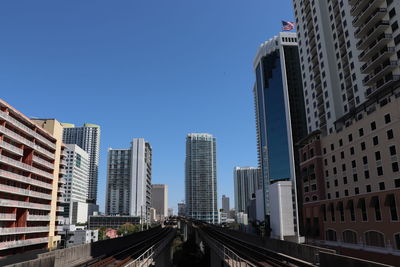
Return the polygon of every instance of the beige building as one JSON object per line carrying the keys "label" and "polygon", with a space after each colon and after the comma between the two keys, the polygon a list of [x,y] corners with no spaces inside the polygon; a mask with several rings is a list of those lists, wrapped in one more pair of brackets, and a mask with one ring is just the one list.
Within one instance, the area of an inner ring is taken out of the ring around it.
{"label": "beige building", "polygon": [[304,220],[306,236],[309,242],[351,249],[361,249],[371,253],[378,252],[400,256],[400,180],[399,164],[400,138],[400,88],[376,101],[368,103],[360,110],[352,116],[343,121],[343,126],[334,133],[327,136],[321,136],[318,132],[309,136],[302,144],[301,155],[301,165],[303,197],[304,201]]}
{"label": "beige building", "polygon": [[49,247],[50,249],[55,248],[60,239],[56,232],[60,230],[57,214],[62,199],[60,190],[63,180],[59,177],[63,174],[59,171],[61,163],[60,158],[61,152],[64,147],[61,141],[62,127],[56,120],[31,120],[0,99],[0,234],[0,255],[2,256],[19,253],[24,251]]}
{"label": "beige building", "polygon": [[168,216],[168,185],[162,184],[154,184],[152,185],[151,198],[151,207],[155,209],[156,215],[156,219],[159,220],[164,220],[164,218]]}

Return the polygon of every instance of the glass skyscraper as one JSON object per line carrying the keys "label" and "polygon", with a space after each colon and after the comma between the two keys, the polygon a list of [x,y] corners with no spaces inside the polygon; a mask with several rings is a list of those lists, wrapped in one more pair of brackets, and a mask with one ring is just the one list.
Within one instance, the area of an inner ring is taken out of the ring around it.
{"label": "glass skyscraper", "polygon": [[210,223],[218,223],[217,194],[216,167],[216,140],[211,134],[197,134],[193,133],[187,135],[186,142],[185,183],[186,211],[186,216],[198,220],[204,221]]}
{"label": "glass skyscraper", "polygon": [[298,150],[296,147],[296,143],[307,134],[302,83],[301,71],[299,61],[297,38],[295,33],[280,33],[279,35],[266,42],[260,47],[254,62],[254,68],[256,75],[256,82],[254,88],[256,110],[259,164],[261,168],[265,202],[265,212],[268,216],[270,210],[269,193],[269,186],[271,182],[278,180],[292,180],[296,188],[296,177],[300,177],[298,167]]}

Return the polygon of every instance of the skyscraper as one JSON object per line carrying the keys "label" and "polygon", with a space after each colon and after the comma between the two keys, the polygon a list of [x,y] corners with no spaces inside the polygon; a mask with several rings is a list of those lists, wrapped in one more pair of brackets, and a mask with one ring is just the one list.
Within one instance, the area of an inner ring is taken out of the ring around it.
{"label": "skyscraper", "polygon": [[299,177],[298,158],[298,151],[295,146],[300,139],[307,135],[301,72],[298,53],[297,38],[295,33],[281,33],[261,45],[254,60],[254,69],[256,76],[256,81],[254,89],[256,111],[259,163],[261,170],[265,202],[265,214],[269,215],[270,208],[269,191],[269,186],[272,180],[276,180],[289,179],[293,181],[293,185],[296,190],[296,178]]}
{"label": "skyscraper", "polygon": [[205,221],[209,223],[218,223],[217,195],[216,166],[216,140],[211,134],[199,133],[192,133],[187,135],[186,140],[185,185],[186,209],[186,216],[195,219]]}
{"label": "skyscraper", "polygon": [[[64,207],[64,216],[69,218],[71,224],[75,224],[77,222],[72,219],[72,207],[74,202],[78,202],[82,204],[76,204],[76,207],[83,207],[86,205],[86,209],[87,211],[87,205],[86,203],[88,191],[89,167],[89,158],[88,153],[75,144],[66,144],[67,150],[67,174],[65,175],[66,183],[64,186],[65,192],[65,199],[67,203]],[[86,211],[86,217],[88,215]]]}
{"label": "skyscraper", "polygon": [[151,192],[152,162],[152,149],[149,143],[141,138],[136,138],[132,141],[130,149],[109,149],[108,154],[107,188],[106,205],[106,213],[112,215],[116,214],[123,215],[140,216],[143,220],[147,221],[149,217],[149,212],[151,205]]}
{"label": "skyscraper", "polygon": [[257,190],[259,189],[258,184],[260,173],[260,169],[253,167],[234,167],[234,184],[235,204],[235,208],[236,212],[247,212],[247,207],[250,201],[256,193]]}
{"label": "skyscraper", "polygon": [[228,213],[229,213],[230,208],[230,204],[229,202],[230,200],[228,196],[227,198],[224,194],[222,197],[222,206],[223,212]]}
{"label": "skyscraper", "polygon": [[151,198],[151,207],[156,209],[156,217],[158,220],[162,220],[166,217],[168,216],[168,185],[162,184],[154,184],[152,185]]}
{"label": "skyscraper", "polygon": [[89,203],[93,203],[96,204],[97,198],[98,174],[99,155],[100,145],[100,126],[92,124],[86,123],[81,127],[77,127],[73,124],[63,123],[64,130],[63,133],[63,142],[66,144],[76,144],[84,150],[89,154],[89,179],[88,196],[87,198]]}

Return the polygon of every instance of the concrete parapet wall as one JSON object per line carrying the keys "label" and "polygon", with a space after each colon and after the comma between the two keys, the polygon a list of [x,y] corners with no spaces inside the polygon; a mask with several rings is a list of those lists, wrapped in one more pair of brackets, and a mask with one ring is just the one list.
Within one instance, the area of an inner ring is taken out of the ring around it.
{"label": "concrete parapet wall", "polygon": [[55,266],[55,257],[49,257],[45,258],[41,258],[24,262],[10,265],[7,265],[7,267],[38,267],[45,266],[43,267],[50,266]]}
{"label": "concrete parapet wall", "polygon": [[351,257],[347,256],[330,253],[321,251],[320,254],[320,266],[329,267],[345,266],[348,267],[390,267],[393,265],[388,265],[374,262]]}

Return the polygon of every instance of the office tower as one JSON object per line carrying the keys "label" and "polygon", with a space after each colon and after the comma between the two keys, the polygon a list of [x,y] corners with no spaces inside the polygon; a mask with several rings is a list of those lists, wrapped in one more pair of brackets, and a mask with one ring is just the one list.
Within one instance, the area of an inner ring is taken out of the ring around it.
{"label": "office tower", "polygon": [[234,167],[234,184],[235,208],[236,212],[247,212],[247,207],[251,199],[255,198],[256,191],[258,190],[258,184],[260,173],[260,169],[253,167]]}
{"label": "office tower", "polygon": [[[259,158],[262,176],[265,204],[265,215],[269,215],[271,202],[269,198],[269,186],[272,181],[289,179],[293,181],[294,199],[297,199],[298,205],[293,200],[294,210],[294,220],[298,223],[298,217],[302,215],[297,213],[297,206],[302,206],[301,198],[297,198],[297,180],[299,176],[298,151],[296,144],[300,139],[307,135],[301,72],[298,53],[297,38],[295,33],[281,33],[260,46],[254,61],[254,68],[256,79],[254,90],[256,106],[257,129]],[[296,223],[296,236],[303,227]]]}
{"label": "office tower", "polygon": [[87,198],[89,203],[96,204],[97,198],[98,174],[99,155],[100,147],[100,126],[92,124],[86,123],[81,127],[77,127],[73,124],[63,123],[64,130],[63,135],[63,140],[65,144],[76,144],[84,150],[89,154],[89,185],[88,196]]}
{"label": "office tower", "polygon": [[[399,190],[397,150],[400,144],[396,132],[400,125],[398,108],[400,92],[399,85],[399,21],[400,1],[369,1],[365,0],[333,1],[296,1],[294,3],[298,32],[304,89],[309,135],[299,142],[301,159],[302,191],[305,230],[307,241],[345,247],[348,253],[358,252],[358,256],[369,259],[381,257],[383,252],[385,259],[393,258],[393,251],[400,250],[400,236],[397,231]],[[326,124],[317,117],[329,118]],[[319,86],[322,82],[322,90]]]}
{"label": "office tower", "polygon": [[308,133],[318,129],[326,133],[332,133],[335,129],[335,122],[346,114],[362,107],[365,101],[372,98],[381,92],[389,90],[394,85],[399,83],[400,70],[397,53],[400,49],[397,45],[398,22],[399,17],[394,8],[400,8],[400,1],[375,1],[361,0],[337,1],[339,0],[325,1],[295,0],[294,3],[305,96],[307,113]]}
{"label": "office tower", "polygon": [[106,203],[106,213],[111,215],[116,214],[123,215],[140,216],[143,220],[148,221],[150,213],[151,201],[151,188],[152,166],[152,149],[149,143],[141,138],[133,138],[130,149],[109,149],[108,154],[107,190]]}
{"label": "office tower", "polygon": [[156,216],[157,220],[164,220],[164,218],[168,216],[168,185],[162,184],[154,184],[152,185],[151,198],[151,207],[156,209]]}
{"label": "office tower", "polygon": [[216,167],[216,140],[211,134],[197,133],[187,134],[186,141],[185,183],[186,211],[186,217],[211,223],[218,223],[217,194]]}
{"label": "office tower", "polygon": [[222,197],[222,206],[223,212],[228,213],[230,209],[229,198],[230,197],[226,197],[224,194]]}
{"label": "office tower", "polygon": [[185,217],[186,215],[186,207],[185,203],[178,203],[178,216]]}
{"label": "office tower", "polygon": [[[79,209],[86,210],[86,219],[82,218],[79,219],[79,223],[86,222],[88,206],[86,202],[87,198],[88,191],[89,171],[89,156],[87,152],[82,149],[77,145],[73,144],[66,144],[67,160],[67,173],[65,176],[66,181],[65,188],[65,199],[67,203],[64,208],[64,216],[69,218],[69,222],[72,224],[78,223],[77,222],[76,218],[79,217],[75,214],[82,214],[85,213],[78,210]],[[75,202],[79,202],[79,204],[74,204]]]}
{"label": "office tower", "polygon": [[50,132],[43,128],[42,124],[32,121],[0,98],[0,207],[1,211],[0,234],[0,257],[36,249],[55,248],[61,237],[57,236],[58,228],[56,214],[59,207],[58,197],[61,193],[60,187],[63,182],[60,178],[60,157],[63,147],[61,140],[61,125],[53,119],[45,128],[54,127],[57,131]]}

